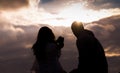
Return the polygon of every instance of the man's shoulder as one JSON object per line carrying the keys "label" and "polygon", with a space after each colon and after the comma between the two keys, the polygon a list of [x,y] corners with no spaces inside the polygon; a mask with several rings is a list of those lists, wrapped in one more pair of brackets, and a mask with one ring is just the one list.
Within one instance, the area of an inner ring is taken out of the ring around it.
{"label": "man's shoulder", "polygon": [[95,37],[92,31],[88,30],[84,30],[84,31],[80,33],[79,38],[78,36],[77,41],[81,42],[79,41],[83,42],[87,41],[90,40],[88,41],[95,40]]}
{"label": "man's shoulder", "polygon": [[94,33],[92,31],[85,29],[84,32],[89,35],[94,36]]}

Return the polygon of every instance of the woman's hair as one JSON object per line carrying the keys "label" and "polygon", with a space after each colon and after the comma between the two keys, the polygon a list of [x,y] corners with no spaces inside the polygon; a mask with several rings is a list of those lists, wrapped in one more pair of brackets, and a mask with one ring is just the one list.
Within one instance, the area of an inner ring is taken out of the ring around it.
{"label": "woman's hair", "polygon": [[45,42],[52,41],[56,38],[55,37],[51,29],[45,26],[43,27],[39,30],[37,38],[37,42],[43,42],[41,43]]}
{"label": "woman's hair", "polygon": [[38,33],[37,39],[35,43],[32,48],[35,56],[37,56],[35,57],[40,59],[41,57],[41,59],[45,58],[45,48],[47,43],[50,42],[54,42],[55,40],[55,36],[50,28],[49,28],[45,26],[41,28],[40,29]]}

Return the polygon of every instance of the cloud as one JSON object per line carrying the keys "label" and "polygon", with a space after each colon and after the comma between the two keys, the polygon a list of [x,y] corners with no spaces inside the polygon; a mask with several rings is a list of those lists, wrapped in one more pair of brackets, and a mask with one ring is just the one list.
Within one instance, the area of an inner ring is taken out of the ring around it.
{"label": "cloud", "polygon": [[88,0],[88,5],[87,6],[88,8],[97,9],[97,10],[100,9],[105,9],[116,8],[120,8],[120,3],[119,5],[120,1],[120,0],[94,0],[91,2]]}
{"label": "cloud", "polygon": [[58,13],[59,11],[63,10],[64,7],[69,6],[72,4],[81,2],[81,3],[85,1],[82,0],[41,0],[39,4],[39,7],[41,7],[45,9],[47,11],[54,14]]}
{"label": "cloud", "polygon": [[0,0],[0,10],[12,9],[16,9],[21,7],[28,6],[29,5],[29,1],[27,0]]}
{"label": "cloud", "polygon": [[53,14],[56,10],[56,13],[58,11],[59,13],[59,8],[61,11],[64,7],[69,6],[76,3],[80,3],[87,8],[90,9],[100,10],[101,9],[109,9],[120,8],[120,3],[119,5],[120,1],[118,0],[48,0],[50,1],[46,0],[41,0],[39,4],[39,6],[44,8],[48,11],[54,11]]}
{"label": "cloud", "polygon": [[101,20],[93,22],[90,24],[86,25],[86,27],[89,27],[93,32],[94,30],[95,35],[96,33],[97,39],[98,37],[101,41],[101,43],[105,46],[103,47],[107,49],[105,50],[109,53],[112,52],[110,53],[114,52],[120,54],[120,43],[119,39],[120,35],[119,33],[120,29],[119,30],[120,24],[119,19],[120,21],[120,15],[115,15],[117,16],[113,16],[101,19]]}
{"label": "cloud", "polygon": [[[10,57],[9,56],[14,53],[15,54],[17,52],[21,52],[19,51],[23,50],[27,48],[28,49],[29,47],[29,50],[36,39],[35,38],[37,34],[37,32],[39,28],[40,27],[35,25],[25,26],[16,26],[12,24],[4,23],[6,22],[2,23],[1,21],[0,26],[0,34],[1,32],[0,39],[1,39],[0,44],[0,54],[1,52],[0,57],[4,58],[3,57],[7,59],[7,58],[9,59]],[[17,55],[13,55],[13,57],[16,57]],[[6,57],[3,56],[7,55],[6,56]],[[17,53],[19,54],[21,53]]]}
{"label": "cloud", "polygon": [[46,3],[53,2],[55,0],[40,0],[42,4],[43,2],[43,4]]}

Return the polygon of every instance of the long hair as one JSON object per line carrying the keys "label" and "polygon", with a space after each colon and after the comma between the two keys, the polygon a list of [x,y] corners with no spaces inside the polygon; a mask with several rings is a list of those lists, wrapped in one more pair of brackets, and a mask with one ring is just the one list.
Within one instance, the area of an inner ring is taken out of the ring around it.
{"label": "long hair", "polygon": [[40,60],[40,59],[44,59],[45,57],[45,48],[47,43],[50,42],[54,42],[55,40],[55,36],[50,28],[47,27],[45,26],[41,28],[40,29],[38,33],[37,39],[35,43],[32,48],[33,50],[33,52],[36,57],[36,58]]}

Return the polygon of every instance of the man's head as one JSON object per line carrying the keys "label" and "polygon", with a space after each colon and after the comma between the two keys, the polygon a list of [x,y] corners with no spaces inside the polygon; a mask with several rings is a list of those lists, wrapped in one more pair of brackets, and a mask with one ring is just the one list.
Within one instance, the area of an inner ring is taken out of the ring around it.
{"label": "man's head", "polygon": [[80,31],[84,30],[84,26],[83,26],[82,22],[80,22],[74,21],[71,26],[72,31],[76,37],[77,36],[78,36],[80,32]]}

